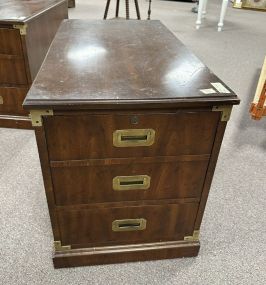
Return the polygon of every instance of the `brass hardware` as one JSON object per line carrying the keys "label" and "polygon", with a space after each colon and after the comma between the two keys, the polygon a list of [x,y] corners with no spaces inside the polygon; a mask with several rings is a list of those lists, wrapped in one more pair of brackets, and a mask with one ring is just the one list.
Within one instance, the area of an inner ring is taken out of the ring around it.
{"label": "brass hardware", "polygon": [[130,219],[116,220],[112,222],[112,230],[117,232],[118,231],[136,231],[145,230],[147,222],[146,219],[142,218],[138,219]]}
{"label": "brass hardware", "polygon": [[194,230],[193,235],[194,236],[185,236],[184,239],[186,241],[194,242],[199,241],[200,230],[199,232],[199,230]]}
{"label": "brass hardware", "polygon": [[64,251],[71,250],[71,246],[70,245],[62,246],[61,241],[54,241],[54,247],[55,251]]}
{"label": "brass hardware", "polygon": [[117,130],[113,132],[113,145],[117,147],[127,147],[146,146],[150,146],[154,143],[155,135],[155,131],[152,129],[127,129],[123,130]]}
{"label": "brass hardware", "polygon": [[31,120],[32,122],[32,126],[42,126],[42,116],[49,116],[53,115],[53,110],[31,110],[30,113]]}
{"label": "brass hardware", "polygon": [[215,111],[222,112],[221,121],[229,121],[232,109],[232,106],[230,105],[225,105],[221,106],[213,106],[212,111]]}
{"label": "brass hardware", "polygon": [[16,25],[13,25],[14,30],[15,29],[19,29],[20,31],[20,35],[26,35],[27,33],[26,28],[27,30],[27,24],[20,24]]}
{"label": "brass hardware", "polygon": [[114,178],[113,179],[113,190],[121,191],[126,190],[145,190],[149,188],[150,186],[150,180],[151,180],[150,176],[146,175],[137,175],[133,176],[117,176]]}
{"label": "brass hardware", "polygon": [[2,96],[0,96],[0,105],[4,104],[4,101]]}

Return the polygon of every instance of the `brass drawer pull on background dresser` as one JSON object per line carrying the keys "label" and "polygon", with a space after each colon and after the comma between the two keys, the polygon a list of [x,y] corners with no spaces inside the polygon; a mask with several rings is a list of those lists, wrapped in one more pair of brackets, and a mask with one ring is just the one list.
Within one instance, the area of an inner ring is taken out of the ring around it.
{"label": "brass drawer pull on background dresser", "polygon": [[152,129],[127,129],[125,130],[118,130],[114,131],[113,136],[113,145],[117,147],[126,147],[145,146],[150,146],[154,143],[155,135],[155,131]]}
{"label": "brass drawer pull on background dresser", "polygon": [[150,176],[146,175],[138,175],[134,176],[117,176],[114,178],[113,179],[113,190],[119,191],[130,190],[145,190],[149,188],[150,186],[150,180],[151,180]]}
{"label": "brass drawer pull on background dresser", "polygon": [[112,222],[112,230],[115,231],[134,231],[145,230],[146,228],[146,219],[141,218],[139,219],[132,219],[116,220]]}

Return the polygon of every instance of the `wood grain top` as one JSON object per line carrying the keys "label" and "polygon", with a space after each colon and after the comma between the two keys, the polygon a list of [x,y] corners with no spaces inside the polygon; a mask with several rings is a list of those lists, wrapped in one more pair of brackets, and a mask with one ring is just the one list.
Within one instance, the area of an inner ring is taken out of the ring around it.
{"label": "wood grain top", "polygon": [[11,24],[22,23],[26,22],[35,17],[46,10],[51,8],[56,5],[58,5],[67,0],[0,0],[0,24]]}
{"label": "wood grain top", "polygon": [[[65,20],[62,24],[50,49],[44,63],[25,100],[24,107],[28,109],[50,107],[54,109],[103,108],[117,108],[122,106],[139,106],[147,108],[165,103],[168,107],[186,103],[193,104],[201,102],[207,104],[238,104],[239,100],[232,90],[218,78],[194,55],[159,21],[126,21],[122,20],[108,21]],[[211,83],[218,83],[226,89],[217,91]]]}

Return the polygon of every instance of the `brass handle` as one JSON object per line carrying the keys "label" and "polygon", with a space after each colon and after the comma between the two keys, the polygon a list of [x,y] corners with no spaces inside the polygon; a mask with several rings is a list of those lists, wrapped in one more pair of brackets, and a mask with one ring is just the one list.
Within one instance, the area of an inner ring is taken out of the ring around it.
{"label": "brass handle", "polygon": [[0,96],[0,104],[1,106],[4,102],[3,98],[4,97]]}
{"label": "brass handle", "polygon": [[150,146],[154,143],[155,137],[155,131],[152,129],[127,129],[123,130],[117,130],[113,132],[113,145],[116,147],[127,147],[146,146]]}
{"label": "brass handle", "polygon": [[117,176],[113,178],[113,190],[119,191],[128,190],[145,190],[149,188],[151,179],[150,176],[146,175],[137,175],[135,176]]}
{"label": "brass handle", "polygon": [[138,219],[132,219],[114,220],[112,223],[112,230],[115,231],[136,231],[145,230],[147,222],[146,219],[142,218]]}

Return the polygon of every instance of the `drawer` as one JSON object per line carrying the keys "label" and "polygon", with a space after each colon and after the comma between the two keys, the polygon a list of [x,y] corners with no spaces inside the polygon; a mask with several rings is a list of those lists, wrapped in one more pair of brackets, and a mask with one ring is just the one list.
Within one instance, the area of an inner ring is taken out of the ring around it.
{"label": "drawer", "polygon": [[27,79],[25,66],[23,57],[22,58],[3,56],[0,55],[0,84],[18,84],[16,85],[23,84],[27,84]]}
{"label": "drawer", "polygon": [[22,104],[23,102],[28,90],[28,88],[2,87],[0,87],[0,114],[20,115],[24,115],[28,114],[28,112],[24,110],[23,111]]}
{"label": "drawer", "polygon": [[139,206],[93,209],[88,209],[72,210],[65,208],[57,211],[57,218],[61,235],[62,244],[69,245],[76,245],[81,247],[92,246],[97,243],[98,244],[104,243],[117,244],[125,243],[129,244],[137,242],[151,242],[171,240],[183,240],[185,236],[190,235],[193,231],[194,223],[196,216],[198,207],[198,203],[188,203],[186,204],[177,204],[159,205]]}
{"label": "drawer", "polygon": [[175,113],[145,114],[127,115],[129,114],[91,115],[53,116],[47,116],[44,120],[44,124],[50,160],[74,160],[94,158],[111,158],[134,157],[167,156],[174,156],[182,154],[192,155],[193,154],[210,154],[212,149],[218,121],[220,117],[219,112],[213,112],[179,112]]}
{"label": "drawer", "polygon": [[[200,197],[208,164],[208,160],[196,161],[175,161],[154,163],[156,162],[141,163],[141,158],[137,161],[132,161],[125,159],[124,161],[120,160],[113,160],[106,165],[98,165],[94,163],[87,166],[60,166],[52,167],[52,174],[53,186],[56,203],[58,205],[82,204],[102,202],[135,201],[180,198],[193,198]],[[116,163],[122,163],[117,165]]]}
{"label": "drawer", "polygon": [[0,54],[17,55],[21,55],[23,54],[21,40],[20,33],[18,29],[12,29],[4,28],[0,28]]}

